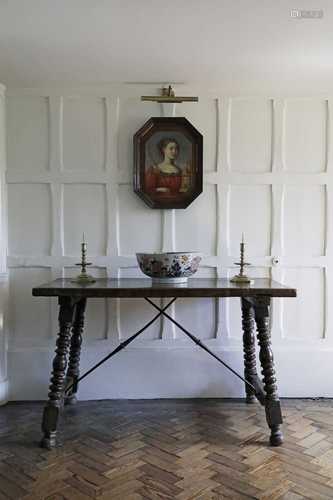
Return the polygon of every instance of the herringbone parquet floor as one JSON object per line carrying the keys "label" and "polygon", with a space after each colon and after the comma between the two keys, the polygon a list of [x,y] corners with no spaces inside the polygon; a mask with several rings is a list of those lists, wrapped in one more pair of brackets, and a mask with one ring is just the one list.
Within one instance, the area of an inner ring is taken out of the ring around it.
{"label": "herringbone parquet floor", "polygon": [[196,500],[225,499],[264,499],[268,500],[333,499],[333,400],[283,400],[285,445],[278,448],[269,447],[263,408],[258,405],[245,405],[244,401],[216,400],[161,400],[157,401],[100,401],[80,403],[75,407],[66,407],[63,419],[61,436],[65,446],[50,452],[38,448],[42,403],[10,404],[0,409],[0,499],[55,500],[87,500],[92,498],[116,500],[163,499]]}

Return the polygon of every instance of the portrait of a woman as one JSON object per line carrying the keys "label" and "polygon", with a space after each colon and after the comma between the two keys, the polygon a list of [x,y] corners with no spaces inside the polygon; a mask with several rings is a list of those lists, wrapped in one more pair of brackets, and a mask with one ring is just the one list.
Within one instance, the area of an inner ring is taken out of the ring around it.
{"label": "portrait of a woman", "polygon": [[146,172],[145,179],[145,185],[146,191],[152,194],[156,193],[163,196],[174,196],[180,193],[185,193],[189,188],[191,171],[189,162],[183,169],[177,164],[177,159],[179,155],[179,144],[175,138],[171,137],[167,137],[161,139],[157,145],[162,162],[149,166]]}

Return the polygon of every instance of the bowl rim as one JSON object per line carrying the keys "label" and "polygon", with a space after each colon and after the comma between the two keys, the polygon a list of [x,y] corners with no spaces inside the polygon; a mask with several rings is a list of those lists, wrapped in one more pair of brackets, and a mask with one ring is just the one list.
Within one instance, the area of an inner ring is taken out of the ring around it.
{"label": "bowl rim", "polygon": [[136,256],[142,256],[144,255],[149,256],[153,256],[172,255],[194,255],[201,256],[203,255],[202,252],[194,251],[193,252],[189,251],[179,252],[180,251],[176,251],[172,252],[140,252],[136,253]]}

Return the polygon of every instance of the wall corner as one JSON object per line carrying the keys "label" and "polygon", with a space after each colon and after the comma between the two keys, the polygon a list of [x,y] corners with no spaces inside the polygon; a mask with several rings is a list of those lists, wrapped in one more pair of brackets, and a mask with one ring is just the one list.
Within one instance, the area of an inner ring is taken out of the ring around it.
{"label": "wall corner", "polygon": [[6,117],[5,94],[5,86],[0,83],[0,405],[7,404],[9,397],[9,383],[7,371],[7,358],[8,344],[6,323],[8,300],[8,283],[7,260],[7,209],[6,172]]}

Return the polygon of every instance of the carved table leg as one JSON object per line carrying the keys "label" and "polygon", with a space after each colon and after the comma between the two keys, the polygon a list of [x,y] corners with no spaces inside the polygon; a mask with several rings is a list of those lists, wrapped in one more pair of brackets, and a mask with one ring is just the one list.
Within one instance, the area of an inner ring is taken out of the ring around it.
{"label": "carved table leg", "polygon": [[56,443],[56,433],[59,416],[63,402],[63,398],[65,386],[65,374],[67,363],[67,359],[70,341],[70,333],[73,316],[73,300],[69,297],[59,297],[59,303],[60,307],[59,316],[59,331],[55,350],[56,354],[53,360],[53,370],[51,376],[48,398],[49,397],[48,401],[44,409],[42,424],[43,437],[41,443],[41,447],[49,449],[55,447]]}
{"label": "carved table leg", "polygon": [[270,330],[270,297],[256,297],[253,302],[255,313],[255,319],[257,327],[257,335],[260,348],[260,354],[259,356],[262,369],[264,388],[266,394],[265,409],[267,422],[271,430],[270,444],[274,446],[278,446],[282,444],[283,440],[283,436],[281,431],[282,417],[281,409],[277,389],[273,355],[271,347]]}
{"label": "carved table leg", "polygon": [[86,299],[84,298],[77,303],[75,307],[74,320],[73,324],[68,367],[66,377],[67,382],[75,384],[65,397],[65,404],[75,404],[77,400],[76,395],[78,388],[78,384],[77,380],[80,373],[79,368],[80,358],[82,339],[82,335],[84,327],[84,316],[86,305]]}
{"label": "carved table leg", "polygon": [[[254,325],[254,312],[252,304],[242,297],[241,301],[242,311],[243,344],[244,356],[244,378],[254,385],[257,378],[256,363],[255,338]],[[246,403],[251,404],[256,402],[256,397],[253,390],[245,383],[246,399]]]}

